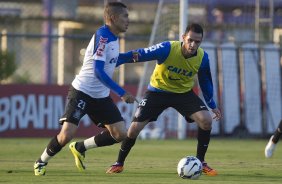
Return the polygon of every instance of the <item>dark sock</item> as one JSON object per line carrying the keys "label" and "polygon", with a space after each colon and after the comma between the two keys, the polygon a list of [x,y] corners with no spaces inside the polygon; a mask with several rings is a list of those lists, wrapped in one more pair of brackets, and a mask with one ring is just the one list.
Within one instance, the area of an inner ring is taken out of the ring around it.
{"label": "dark sock", "polygon": [[136,141],[136,138],[132,139],[128,137],[126,137],[126,139],[122,142],[121,149],[120,149],[117,162],[121,164],[124,164],[124,162],[131,149],[134,145]]}
{"label": "dark sock", "polygon": [[282,134],[282,120],[281,120],[277,129],[275,130],[274,135],[272,141],[276,144],[279,140]]}
{"label": "dark sock", "polygon": [[205,155],[207,151],[210,140],[210,136],[211,130],[206,130],[208,131],[201,129],[199,126],[198,129],[198,133],[197,137],[198,141],[197,150],[197,157],[202,163],[205,159]]}
{"label": "dark sock", "polygon": [[41,164],[39,165],[47,165],[48,163],[47,162],[43,162],[40,157],[36,162]]}
{"label": "dark sock", "polygon": [[77,142],[75,145],[76,151],[77,149],[80,153],[84,153],[86,150],[84,143],[84,141],[80,141],[82,142]]}
{"label": "dark sock", "polygon": [[94,137],[95,142],[98,148],[99,147],[100,147],[112,145],[116,143],[118,143],[118,141],[117,141],[113,138],[108,130],[104,130],[106,131],[103,131],[99,134]]}
{"label": "dark sock", "polygon": [[47,147],[47,151],[46,149],[48,155],[51,156],[53,156],[59,152],[62,148],[62,146],[58,143],[57,136],[53,137],[55,138],[52,138]]}
{"label": "dark sock", "polygon": [[45,163],[40,159],[42,158],[38,158],[36,161],[36,162],[43,163]]}

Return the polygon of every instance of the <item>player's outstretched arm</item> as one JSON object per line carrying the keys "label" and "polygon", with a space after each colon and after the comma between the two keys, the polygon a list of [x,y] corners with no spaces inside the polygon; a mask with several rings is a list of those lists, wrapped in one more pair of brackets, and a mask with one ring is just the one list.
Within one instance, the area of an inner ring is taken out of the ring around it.
{"label": "player's outstretched arm", "polygon": [[103,68],[104,68],[104,62],[102,61],[94,61],[93,65],[94,65],[95,74],[96,76],[102,83],[113,91],[120,96],[123,101],[127,103],[134,103],[134,101],[138,102],[136,98],[132,95],[128,93],[116,83],[106,74]]}
{"label": "player's outstretched arm", "polygon": [[127,63],[144,62],[157,60],[159,64],[160,63],[161,63],[168,57],[170,50],[171,47],[170,42],[163,42],[158,44],[157,44],[147,48],[140,48],[136,50],[132,50],[128,52],[124,53],[120,53],[119,56],[116,66],[117,67],[122,64]]}

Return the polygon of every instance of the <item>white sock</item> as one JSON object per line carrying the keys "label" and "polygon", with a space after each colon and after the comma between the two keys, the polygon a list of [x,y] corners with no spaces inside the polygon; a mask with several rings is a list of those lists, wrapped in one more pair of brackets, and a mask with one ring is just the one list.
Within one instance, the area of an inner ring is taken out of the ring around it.
{"label": "white sock", "polygon": [[46,147],[40,158],[43,162],[47,163],[53,156],[48,155],[46,150],[48,149]]}
{"label": "white sock", "polygon": [[84,145],[86,149],[87,150],[91,148],[96,148],[97,146],[94,139],[95,136],[89,138],[85,140],[84,141]]}

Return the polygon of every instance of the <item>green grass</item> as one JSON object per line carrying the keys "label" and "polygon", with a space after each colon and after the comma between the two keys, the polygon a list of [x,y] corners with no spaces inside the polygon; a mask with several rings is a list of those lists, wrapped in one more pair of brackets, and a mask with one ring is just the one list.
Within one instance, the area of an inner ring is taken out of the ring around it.
{"label": "green grass", "polygon": [[272,159],[264,159],[264,150],[267,140],[243,139],[222,139],[212,138],[206,159],[210,165],[218,170],[219,175],[215,177],[210,177],[203,175],[197,180],[185,180],[177,176],[176,169],[177,163],[183,156],[190,155],[195,155],[196,143],[196,139],[190,139],[181,141],[177,140],[162,140],[144,141],[138,140],[127,160],[125,169],[123,173],[110,175],[105,173],[106,169],[116,160],[119,144],[113,146],[89,150],[86,154],[87,171],[83,173],[77,171],[75,166],[73,157],[67,148],[64,149],[54,158],[48,163],[46,176],[42,177],[36,177],[33,173],[33,163],[38,158],[50,139],[8,139],[0,138],[0,183],[61,183],[66,184],[73,183],[120,184],[178,184],[182,183],[205,184],[270,184],[281,183],[282,175],[282,147],[278,147]]}

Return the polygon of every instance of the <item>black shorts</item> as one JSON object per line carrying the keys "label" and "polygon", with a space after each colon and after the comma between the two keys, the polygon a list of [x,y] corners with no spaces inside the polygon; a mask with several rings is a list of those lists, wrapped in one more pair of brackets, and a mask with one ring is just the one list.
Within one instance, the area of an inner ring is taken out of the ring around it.
{"label": "black shorts", "polygon": [[135,114],[134,121],[141,122],[148,120],[151,121],[156,121],[159,115],[166,109],[170,107],[174,108],[175,109],[189,122],[193,122],[193,120],[189,118],[193,113],[204,110],[208,110],[206,106],[202,100],[192,91],[190,91],[186,93],[176,94],[178,93],[171,93],[157,92],[147,91],[144,98],[142,99],[138,105],[138,107]]}
{"label": "black shorts", "polygon": [[71,86],[69,90],[67,100],[68,100],[67,105],[65,109],[64,115],[60,118],[60,123],[61,125],[65,121],[78,125],[81,119],[86,113],[92,121],[98,126],[100,127],[104,127],[104,124],[112,124],[120,121],[124,121],[119,110],[112,100],[109,96],[104,98],[93,98],[86,94],[82,92],[77,90]]}

